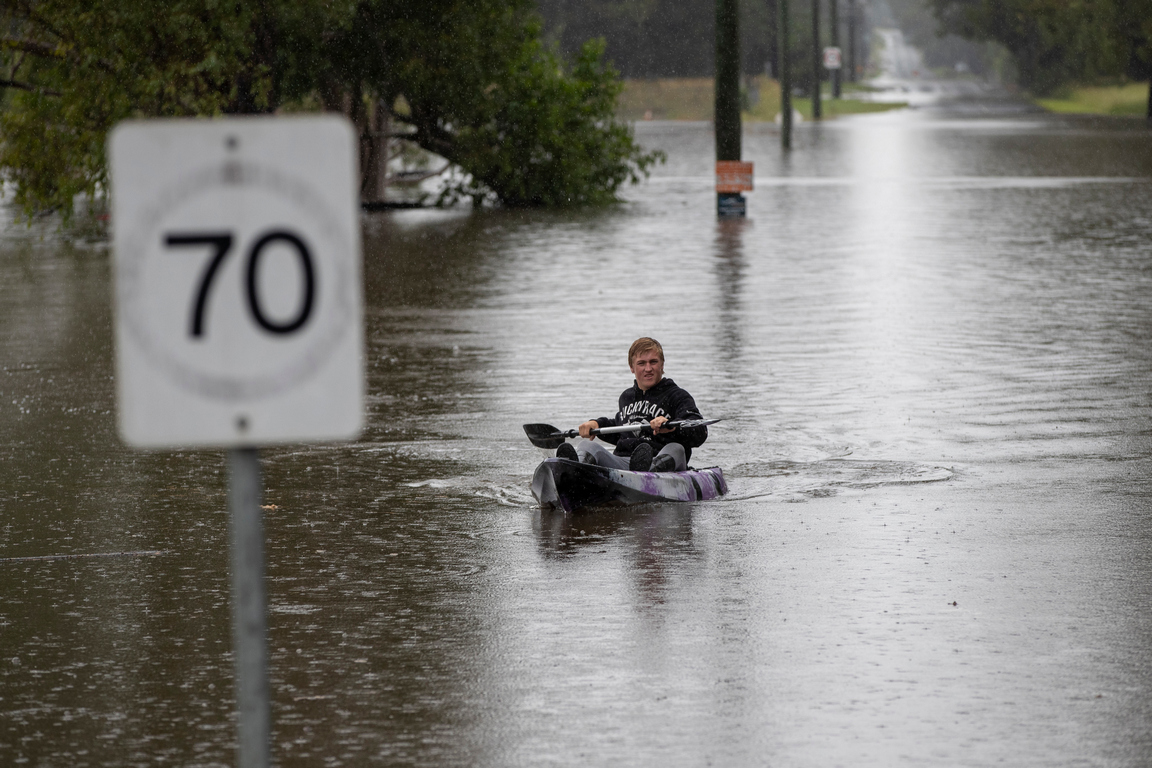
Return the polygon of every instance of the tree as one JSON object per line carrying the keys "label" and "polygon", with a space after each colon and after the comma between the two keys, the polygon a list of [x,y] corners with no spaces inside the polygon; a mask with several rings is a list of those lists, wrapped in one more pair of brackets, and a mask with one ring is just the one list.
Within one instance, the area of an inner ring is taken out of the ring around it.
{"label": "tree", "polygon": [[659,156],[639,149],[628,127],[612,118],[619,84],[612,70],[600,63],[595,43],[585,49],[569,69],[542,44],[531,0],[426,0],[420,4],[397,0],[102,0],[81,5],[74,0],[0,0],[9,35],[0,38],[6,90],[0,121],[0,167],[15,186],[15,199],[28,213],[56,209],[69,213],[76,194],[94,196],[107,184],[104,139],[113,124],[125,118],[260,113],[324,106],[344,108],[366,131],[368,104],[415,127],[407,138],[455,162],[463,170],[455,191],[476,197],[493,196],[510,205],[538,205],[613,201],[621,183],[639,178]]}
{"label": "tree", "polygon": [[1037,93],[1047,93],[1068,81],[1101,75],[1110,69],[1109,16],[1111,0],[933,0],[934,9],[944,30],[972,39],[989,39],[1001,43],[1012,53],[1016,61],[1022,86]]}
{"label": "tree", "polygon": [[[942,30],[971,39],[998,41],[1011,52],[1017,63],[1022,86],[1042,95],[1068,82],[1110,76],[1126,76],[1146,80],[1152,73],[1152,0],[930,0]],[[1150,90],[1150,118],[1152,114],[1152,94]]]}
{"label": "tree", "polygon": [[1152,0],[1114,0],[1116,4],[1116,12],[1114,18],[1113,37],[1117,45],[1116,60],[1122,64],[1124,75],[1136,81],[1149,80],[1149,92],[1146,114],[1147,120],[1152,121]]}
{"label": "tree", "polygon": [[16,187],[16,201],[30,212],[56,208],[70,209],[73,196],[83,193],[93,195],[106,181],[103,138],[114,123],[131,116],[177,116],[271,109],[277,100],[277,68],[261,38],[261,13],[228,3],[214,9],[204,2],[109,1],[82,6],[66,0],[6,0],[1,4],[10,34],[2,38],[8,89],[0,124],[0,165]]}
{"label": "tree", "polygon": [[1003,58],[1009,55],[1001,46],[989,40],[975,40],[965,39],[953,34],[938,34],[939,24],[930,7],[922,0],[888,0],[888,5],[899,29],[903,32],[905,39],[923,52],[925,64],[931,68],[952,68],[960,62],[974,74],[986,76],[996,73],[997,66]]}
{"label": "tree", "polygon": [[[569,68],[541,40],[541,28],[532,0],[435,0],[413,3],[402,0],[378,0],[361,4],[356,23],[328,43],[329,61],[353,64],[331,73],[359,101],[361,94],[371,94],[395,119],[413,126],[412,140],[464,168],[471,175],[448,192],[480,197],[490,192],[509,205],[547,205],[609,202],[623,182],[638,179],[661,155],[643,152],[634,144],[630,127],[614,118],[615,103],[621,87],[616,71],[602,62],[603,42],[593,41],[579,48]],[[407,111],[393,107],[402,95]]]}
{"label": "tree", "polygon": [[[628,78],[683,77],[712,77],[714,73],[715,49],[715,0],[538,0],[549,37],[556,40],[564,51],[574,53],[588,39],[602,37],[606,38],[606,57]],[[741,36],[742,74],[761,74],[774,59],[775,17],[774,0],[747,0],[739,4]]]}

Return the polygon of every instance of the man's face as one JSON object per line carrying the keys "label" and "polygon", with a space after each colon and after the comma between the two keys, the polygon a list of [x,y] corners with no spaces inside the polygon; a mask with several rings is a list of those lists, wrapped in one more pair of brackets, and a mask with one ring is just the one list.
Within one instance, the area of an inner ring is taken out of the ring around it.
{"label": "man's face", "polygon": [[663,376],[663,363],[658,352],[654,349],[640,352],[636,356],[630,366],[632,372],[640,389],[646,391],[660,382]]}

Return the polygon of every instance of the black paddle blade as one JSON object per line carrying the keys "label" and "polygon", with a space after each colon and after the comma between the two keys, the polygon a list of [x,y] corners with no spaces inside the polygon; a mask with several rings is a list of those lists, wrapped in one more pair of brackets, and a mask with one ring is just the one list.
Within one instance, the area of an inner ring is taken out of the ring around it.
{"label": "black paddle blade", "polygon": [[563,443],[568,435],[559,431],[554,426],[547,424],[525,424],[523,427],[528,438],[534,446],[545,449],[553,450]]}

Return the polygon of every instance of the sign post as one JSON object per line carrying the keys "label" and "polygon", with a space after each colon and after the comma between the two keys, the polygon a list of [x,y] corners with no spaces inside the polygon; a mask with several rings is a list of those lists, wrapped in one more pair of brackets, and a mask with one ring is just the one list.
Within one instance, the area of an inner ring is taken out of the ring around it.
{"label": "sign post", "polygon": [[746,215],[746,202],[742,192],[753,190],[754,163],[750,162],[736,161],[716,161],[716,190],[718,197],[718,213],[720,217],[742,217]]}
{"label": "sign post", "polygon": [[833,89],[833,98],[838,100],[841,96],[840,73],[842,60],[841,49],[837,47],[832,46],[823,48],[823,61],[824,67],[829,73],[832,81]]}
{"label": "sign post", "polygon": [[238,715],[238,765],[244,768],[265,768],[270,765],[271,721],[268,663],[263,524],[260,502],[261,480],[258,453],[255,448],[230,448],[228,452],[231,566],[232,570],[233,630],[236,699]]}
{"label": "sign post", "polygon": [[227,447],[239,759],[241,768],[264,768],[270,763],[270,712],[259,445],[354,438],[362,429],[364,377],[356,134],[343,117],[321,116],[136,121],[119,124],[109,137],[115,279],[118,426],[123,441],[137,448]]}
{"label": "sign post", "polygon": [[824,68],[831,71],[836,72],[840,70],[842,65],[842,53],[840,47],[824,47],[823,56]]}

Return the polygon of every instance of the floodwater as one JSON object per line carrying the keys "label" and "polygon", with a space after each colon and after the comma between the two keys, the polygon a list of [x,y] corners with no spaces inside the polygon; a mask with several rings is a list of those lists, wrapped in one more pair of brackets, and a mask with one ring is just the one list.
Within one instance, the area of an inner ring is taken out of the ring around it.
{"label": "floodwater", "polygon": [[[369,392],[367,431],[354,445],[302,445],[263,450],[275,760],[283,766],[984,766],[1149,766],[1152,756],[1152,134],[1139,123],[1032,114],[1000,101],[975,101],[800,126],[787,157],[772,126],[748,126],[744,154],[758,169],[747,221],[716,222],[711,184],[712,136],[708,124],[641,123],[641,141],[667,150],[670,161],[616,209],[591,211],[390,212],[364,218]],[[7,226],[0,255],[0,766],[231,765],[234,743],[225,477],[222,452],[131,452],[115,438],[109,254],[103,242],[63,242],[50,229]],[[566,427],[610,411],[629,381],[625,350],[641,334],[663,342],[669,375],[692,392],[707,417],[723,417],[693,462],[725,468],[732,495],[716,502],[604,510],[573,516],[536,510],[527,484],[541,453],[526,442],[520,424],[543,421]]]}

